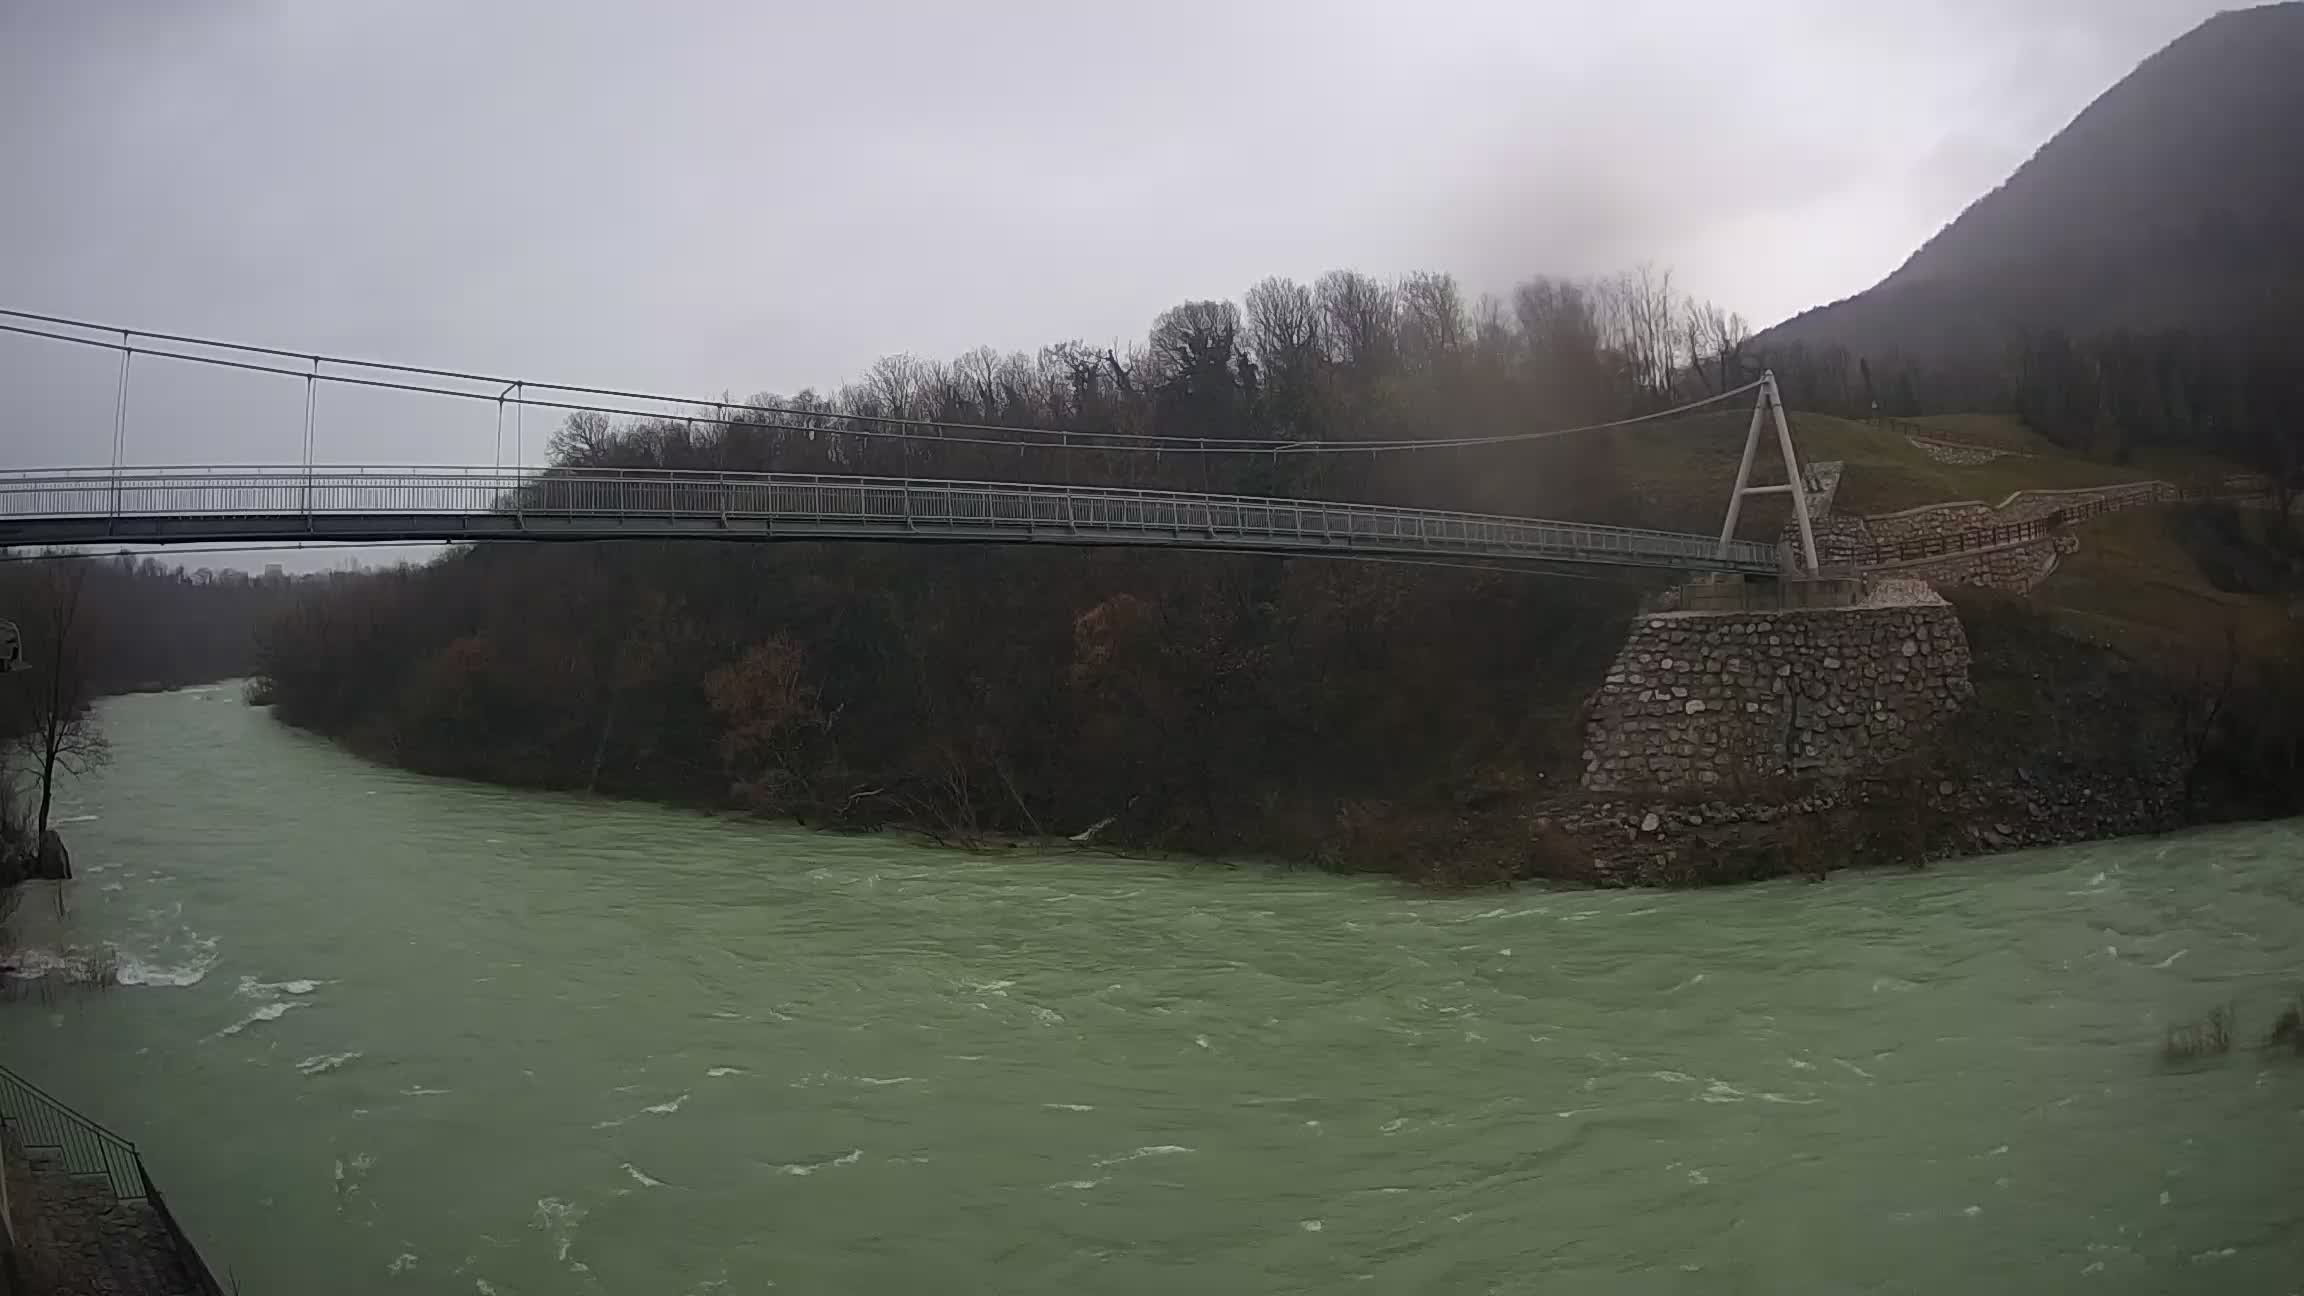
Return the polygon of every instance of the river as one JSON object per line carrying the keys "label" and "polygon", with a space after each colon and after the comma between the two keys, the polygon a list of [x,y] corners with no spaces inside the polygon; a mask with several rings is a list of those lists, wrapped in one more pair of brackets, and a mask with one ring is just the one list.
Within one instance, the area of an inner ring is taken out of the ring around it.
{"label": "river", "polygon": [[[2304,1063],[2254,1049],[2282,997],[2304,988],[2304,828],[2293,823],[1696,894],[1522,891],[1436,898],[1375,881],[1020,849],[991,857],[430,779],[369,765],[274,722],[227,687],[105,702],[115,762],[63,798],[79,875],[61,925],[41,884],[14,921],[33,949],[117,947],[128,986],[0,1001],[0,1059],[138,1141],[186,1226],[249,1293],[1254,1292],[2288,1292],[2304,1284]],[[2234,1001],[2244,1046],[2218,1062],[2171,1072],[2156,1057],[2165,1025]]]}

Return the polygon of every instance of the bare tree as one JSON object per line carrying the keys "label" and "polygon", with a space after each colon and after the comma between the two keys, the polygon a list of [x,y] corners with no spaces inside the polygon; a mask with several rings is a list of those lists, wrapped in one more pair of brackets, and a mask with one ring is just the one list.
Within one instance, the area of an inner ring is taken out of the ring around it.
{"label": "bare tree", "polygon": [[548,445],[549,454],[556,463],[572,467],[595,467],[608,463],[615,455],[615,430],[610,415],[597,411],[580,411],[568,415],[561,428],[551,435]]}
{"label": "bare tree", "polygon": [[1004,374],[1010,359],[989,346],[980,346],[958,356],[946,369],[950,389],[947,400],[938,403],[951,407],[971,409],[977,418],[992,420],[1000,417],[1004,406]]}
{"label": "bare tree", "polygon": [[1229,301],[1189,301],[1164,312],[1153,323],[1149,338],[1150,353],[1163,379],[1187,378],[1204,379],[1228,374],[1243,326],[1238,308]]}
{"label": "bare tree", "polygon": [[1451,274],[1423,272],[1407,275],[1398,288],[1400,346],[1409,364],[1427,370],[1438,369],[1460,354],[1465,348],[1471,330],[1460,289]]}
{"label": "bare tree", "polygon": [[1725,392],[1742,373],[1742,354],[1750,338],[1750,326],[1741,314],[1725,311],[1713,302],[1699,301],[1691,295],[1684,300],[1682,319],[1684,346],[1692,369],[1709,392]]}
{"label": "bare tree", "polygon": [[1397,348],[1397,298],[1389,288],[1368,276],[1352,271],[1334,271],[1320,277],[1315,289],[1326,324],[1325,331],[1334,361],[1362,378],[1373,378],[1389,368]]}
{"label": "bare tree", "polygon": [[1311,290],[1290,279],[1271,277],[1249,288],[1245,298],[1247,339],[1250,347],[1276,386],[1298,385],[1308,380],[1320,356],[1323,344],[1321,311]]}
{"label": "bare tree", "polygon": [[1603,345],[1620,355],[1635,387],[1651,397],[1670,396],[1679,367],[1681,336],[1671,271],[1646,264],[1602,280],[1594,286]]}
{"label": "bare tree", "polygon": [[37,564],[38,572],[20,590],[21,604],[14,609],[34,647],[33,670],[7,683],[23,692],[10,703],[22,708],[10,728],[15,746],[26,756],[38,780],[39,796],[33,839],[37,849],[45,848],[57,773],[84,774],[108,760],[108,747],[91,714],[92,695],[87,648],[93,636],[83,612],[83,594],[88,572],[87,560],[59,556]]}

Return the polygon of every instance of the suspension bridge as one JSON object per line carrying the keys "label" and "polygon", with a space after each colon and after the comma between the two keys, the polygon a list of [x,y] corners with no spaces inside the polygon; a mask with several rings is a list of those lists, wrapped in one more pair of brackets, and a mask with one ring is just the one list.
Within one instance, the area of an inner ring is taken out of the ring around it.
{"label": "suspension bridge", "polygon": [[[1595,427],[1437,441],[1332,443],[1190,438],[943,423],[740,407],[718,403],[329,357],[0,310],[0,331],[119,354],[110,465],[0,472],[0,546],[664,540],[1039,544],[1191,549],[1517,567],[1576,565],[1769,574],[1817,570],[1803,491],[1749,483],[1771,417],[1789,482],[1801,478],[1772,375],[1681,409]],[[1755,399],[1743,461],[1719,536],[1361,503],[1064,484],[866,476],[588,468],[339,466],[313,462],[315,393],[327,383],[496,402],[500,457],[505,410],[544,407],[848,437],[1077,452],[1245,454],[1381,453],[1526,441],[1625,426],[1748,394]],[[126,461],[132,363],[138,357],[284,376],[305,383],[303,463],[265,466],[139,466]],[[1737,514],[1748,494],[1790,494],[1805,552],[1734,538]]]}

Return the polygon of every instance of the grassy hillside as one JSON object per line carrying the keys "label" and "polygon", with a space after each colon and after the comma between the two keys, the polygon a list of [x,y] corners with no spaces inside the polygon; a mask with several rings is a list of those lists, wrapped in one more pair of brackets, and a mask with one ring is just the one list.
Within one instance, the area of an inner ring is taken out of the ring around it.
{"label": "grassy hillside", "polygon": [[[2161,478],[2189,485],[2211,483],[2238,469],[2206,455],[2166,452],[2139,455],[2129,463],[2106,463],[2056,451],[2006,416],[1955,416],[1940,422],[2032,448],[2027,452],[1976,465],[1944,464],[1912,444],[1904,434],[1863,422],[1801,412],[1790,416],[1798,451],[1805,461],[1841,461],[1845,467],[1835,509],[1845,513],[1881,513],[1948,501],[1978,500],[1995,505],[2018,490],[2086,488]],[[1596,451],[1607,456],[1623,500],[1602,521],[1708,533],[1719,528],[1744,443],[1749,413],[1739,411],[1646,425],[1608,434]],[[1773,539],[1790,515],[1788,502],[1778,496],[1748,501],[1738,535],[1757,540]],[[1771,435],[1756,461],[1754,481],[1763,485],[1783,480]],[[1592,441],[1543,442],[1542,454],[1555,461],[1596,452]]]}
{"label": "grassy hillside", "polygon": [[[2247,657],[2274,656],[2297,633],[2283,597],[2220,591],[2195,559],[2175,508],[2156,508],[2098,518],[2078,527],[2080,546],[2028,600],[2071,634],[2182,673],[2221,669],[2227,627]],[[1810,461],[1839,460],[1846,466],[1835,509],[1843,513],[1880,513],[1961,499],[1997,504],[2015,491],[2115,485],[2155,478],[2205,486],[2239,469],[2207,455],[2176,452],[2143,453],[2129,463],[2107,463],[2058,451],[2007,415],[1961,415],[1924,421],[1932,425],[2024,450],[1977,466],[1941,463],[1913,445],[1901,432],[1828,416],[1797,412],[1792,418],[1798,452]],[[1703,533],[1718,529],[1742,448],[1749,413],[1734,413],[1646,426],[1611,434],[1605,452],[1626,496],[1629,515],[1606,519]],[[1772,540],[1789,517],[1789,503],[1779,496],[1749,501],[1738,533],[1748,539]],[[1772,439],[1764,445],[1755,480],[1778,481]],[[2261,531],[2270,515],[2251,515],[2249,524]]]}
{"label": "grassy hillside", "polygon": [[2080,637],[2180,671],[2220,669],[2228,633],[2244,659],[2267,660],[2280,654],[2298,632],[2282,597],[2220,591],[2210,582],[2181,536],[2174,509],[2151,509],[2099,518],[2080,531],[2080,546],[2033,595],[2034,603],[2052,612],[2059,625]]}

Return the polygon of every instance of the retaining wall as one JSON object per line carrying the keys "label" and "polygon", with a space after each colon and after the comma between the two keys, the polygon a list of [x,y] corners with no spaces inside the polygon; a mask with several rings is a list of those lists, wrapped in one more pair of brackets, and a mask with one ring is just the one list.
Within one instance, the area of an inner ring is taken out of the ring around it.
{"label": "retaining wall", "polygon": [[1856,608],[1770,612],[1662,612],[1639,618],[1587,711],[1584,787],[1599,792],[1716,791],[1789,775],[1850,775],[1891,760],[1945,720],[1973,695],[1967,643],[1954,610],[1935,594],[1901,583],[1892,595]]}

